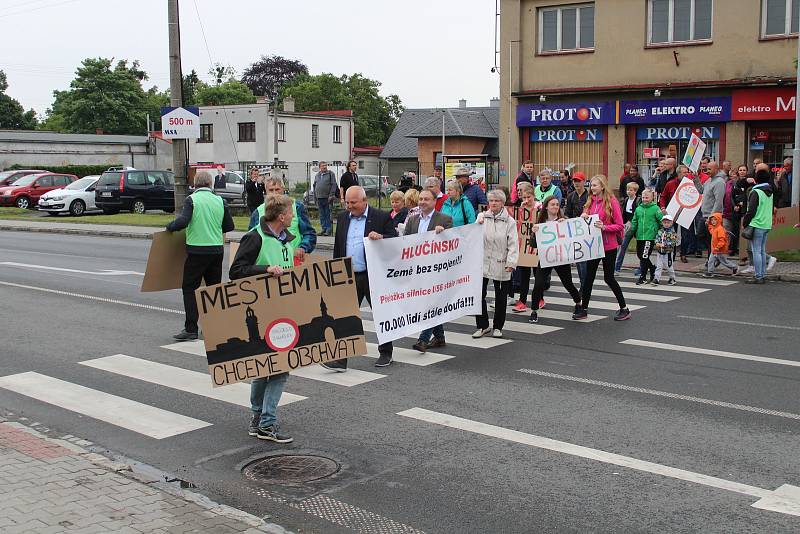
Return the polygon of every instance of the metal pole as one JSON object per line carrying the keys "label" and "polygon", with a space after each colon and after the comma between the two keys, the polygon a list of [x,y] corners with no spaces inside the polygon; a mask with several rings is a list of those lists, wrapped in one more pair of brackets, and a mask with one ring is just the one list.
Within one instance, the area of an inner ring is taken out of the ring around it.
{"label": "metal pole", "polygon": [[[446,110],[442,109],[442,127],[441,150],[441,156],[442,176],[444,176],[444,169],[445,147],[445,118]],[[434,164],[435,166],[435,161]]]}
{"label": "metal pole", "polygon": [[800,179],[796,178],[795,168],[800,162],[800,39],[798,39],[798,53],[796,61],[797,72],[795,104],[795,130],[793,154],[792,171],[793,177],[792,181],[791,204],[793,206],[800,204]]}
{"label": "metal pole", "polygon": [[[179,107],[183,106],[182,97],[182,78],[180,44],[179,9],[178,0],[168,0],[168,21],[170,76],[170,106]],[[173,169],[175,177],[175,189],[174,198],[176,210],[180,210],[188,193],[186,164],[187,152],[186,148],[187,140],[174,140],[172,144],[173,156]]]}
{"label": "metal pole", "polygon": [[508,187],[511,188],[514,178],[513,174],[516,170],[512,171],[512,142],[513,107],[512,103],[513,79],[513,62],[512,58],[513,52],[513,40],[509,40],[509,63],[508,67],[509,87],[509,92],[508,105],[509,109],[508,128],[508,158],[507,177],[509,181]]}
{"label": "metal pole", "polygon": [[277,168],[279,159],[278,152],[278,146],[279,148],[278,139],[278,115],[277,94],[277,90],[273,100],[273,134],[274,140],[273,144],[274,158],[274,168]]}

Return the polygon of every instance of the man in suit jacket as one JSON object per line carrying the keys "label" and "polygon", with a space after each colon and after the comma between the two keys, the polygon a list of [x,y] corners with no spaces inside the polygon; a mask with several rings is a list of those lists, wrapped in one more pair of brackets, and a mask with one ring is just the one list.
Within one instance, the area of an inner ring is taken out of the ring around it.
{"label": "man in suit jacket", "polygon": [[[350,186],[345,196],[345,204],[346,210],[338,215],[334,239],[333,258],[351,257],[359,307],[364,299],[371,305],[369,282],[363,237],[375,240],[386,238],[397,237],[397,232],[388,213],[368,205],[366,191],[360,186]],[[392,364],[393,343],[389,342],[378,345],[379,357],[375,364],[376,367],[385,367]],[[347,369],[347,358],[320,364],[327,369],[343,373]]]}
{"label": "man in suit jacket", "polygon": [[[435,210],[436,198],[432,190],[426,189],[419,193],[418,206],[420,210],[418,214],[410,216],[406,224],[404,236],[431,231],[439,233],[454,226],[452,217]],[[428,348],[437,348],[446,346],[443,323],[439,325],[423,330],[420,335],[417,342],[412,348],[424,354]]]}

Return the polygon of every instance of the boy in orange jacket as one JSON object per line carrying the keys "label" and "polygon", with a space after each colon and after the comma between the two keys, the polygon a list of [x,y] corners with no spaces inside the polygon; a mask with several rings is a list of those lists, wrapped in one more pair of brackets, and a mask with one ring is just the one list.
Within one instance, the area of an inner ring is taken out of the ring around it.
{"label": "boy in orange jacket", "polygon": [[707,272],[702,275],[707,278],[713,277],[716,262],[732,270],[732,275],[736,275],[738,271],[738,267],[728,259],[727,255],[728,251],[729,243],[727,232],[722,225],[722,213],[716,212],[711,214],[707,221],[707,225],[708,231],[711,237],[711,249],[709,255],[707,266]]}

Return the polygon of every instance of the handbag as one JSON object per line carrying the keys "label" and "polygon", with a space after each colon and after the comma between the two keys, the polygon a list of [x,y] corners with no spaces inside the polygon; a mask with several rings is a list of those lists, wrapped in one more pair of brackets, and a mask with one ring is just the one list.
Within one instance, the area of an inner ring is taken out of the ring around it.
{"label": "handbag", "polygon": [[743,237],[748,240],[752,240],[754,236],[754,227],[750,226],[746,226],[743,230],[742,233],[742,237]]}

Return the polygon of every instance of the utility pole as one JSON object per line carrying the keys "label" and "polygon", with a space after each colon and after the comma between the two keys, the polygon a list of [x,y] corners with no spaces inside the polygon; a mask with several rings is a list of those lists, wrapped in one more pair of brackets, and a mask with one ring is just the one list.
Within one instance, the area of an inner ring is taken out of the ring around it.
{"label": "utility pole", "polygon": [[793,155],[792,170],[791,201],[791,206],[797,206],[800,202],[800,182],[795,171],[798,164],[800,164],[800,39],[798,39],[798,54],[796,60],[797,66],[797,70],[795,106],[795,131]]}
{"label": "utility pole", "polygon": [[[168,22],[169,44],[170,76],[170,106],[175,107],[182,107],[183,105],[180,39],[179,12],[178,0],[168,0]],[[187,159],[187,139],[173,139],[172,145],[173,151],[173,169],[175,181],[175,189],[174,198],[176,211],[181,210],[188,192],[186,163]]]}

